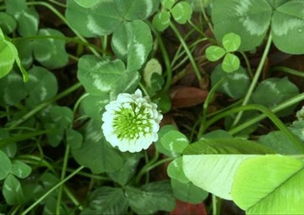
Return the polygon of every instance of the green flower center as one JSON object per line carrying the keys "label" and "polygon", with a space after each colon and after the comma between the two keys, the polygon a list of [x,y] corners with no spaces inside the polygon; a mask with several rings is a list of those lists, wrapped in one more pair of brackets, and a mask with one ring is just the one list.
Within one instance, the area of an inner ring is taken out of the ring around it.
{"label": "green flower center", "polygon": [[113,121],[114,132],[120,140],[121,139],[137,139],[141,136],[144,136],[152,131],[152,122],[151,124],[152,117],[147,108],[143,106],[138,107],[136,104],[131,104],[131,108],[124,108],[124,107],[117,111],[115,113]]}

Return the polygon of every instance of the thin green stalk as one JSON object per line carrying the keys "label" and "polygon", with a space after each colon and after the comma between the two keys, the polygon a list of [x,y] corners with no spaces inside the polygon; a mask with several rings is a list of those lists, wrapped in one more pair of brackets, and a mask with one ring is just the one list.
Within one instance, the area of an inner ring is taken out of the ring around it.
{"label": "thin green stalk", "polygon": [[185,41],[181,35],[179,31],[173,23],[171,21],[170,26],[171,28],[174,32],[180,41],[187,54],[189,59],[191,63],[195,74],[200,84],[202,79],[202,78],[200,70],[195,61]]}
{"label": "thin green stalk", "polygon": [[217,197],[214,195],[212,195],[212,215],[218,215],[218,210],[217,201]]}
{"label": "thin green stalk", "polygon": [[261,105],[254,104],[243,106],[233,108],[225,112],[219,114],[214,117],[207,122],[205,127],[203,128],[206,129],[213,124],[219,120],[234,113],[241,112],[239,111],[257,110],[261,112],[267,116],[274,124],[279,130],[280,130],[289,138],[296,148],[302,152],[304,152],[304,146],[297,136],[294,135],[285,125],[278,117],[267,108]]}
{"label": "thin green stalk", "polygon": [[[255,74],[250,86],[247,92],[243,101],[242,106],[247,105],[255,88],[259,78],[261,74],[265,63],[267,58],[268,53],[269,53],[272,41],[272,34],[270,33],[267,41],[266,46],[263,53],[262,57]],[[242,111],[238,113],[232,125],[232,127],[233,127],[238,124],[238,123],[242,116],[243,112]]]}
{"label": "thin green stalk", "polygon": [[[68,144],[66,144],[66,148],[64,156],[63,165],[62,169],[61,174],[60,180],[64,180],[66,173],[66,172],[68,161],[70,149],[70,145]],[[60,208],[62,196],[63,186],[60,186],[58,190],[57,200],[56,205],[56,215],[60,215]]]}
{"label": "thin green stalk", "polygon": [[138,185],[140,181],[142,177],[142,176],[151,170],[155,168],[160,165],[164,164],[165,163],[173,160],[173,158],[165,158],[163,159],[158,161],[154,163],[147,163],[151,165],[145,165],[138,174],[135,181]]}
{"label": "thin green stalk", "polygon": [[242,56],[245,61],[247,67],[247,71],[248,71],[250,77],[253,77],[252,70],[250,62],[248,58],[244,52],[239,52]]}
{"label": "thin green stalk", "polygon": [[47,0],[50,2],[56,5],[61,7],[66,8],[66,5],[57,1],[53,0]]}
{"label": "thin green stalk", "polygon": [[[50,10],[62,20],[75,34],[80,40],[87,44],[88,44],[88,42],[78,31],[73,28],[62,14],[55,8],[51,5],[45,2],[39,1],[35,2],[28,2],[27,5],[34,5],[43,6],[49,9]],[[99,53],[93,48],[90,45],[89,48],[94,55],[98,57],[101,57]]]}
{"label": "thin green stalk", "polygon": [[42,136],[40,135],[46,134],[50,131],[48,130],[41,130],[43,131],[28,132],[30,133],[21,134],[7,138],[1,139],[0,142],[0,147],[2,147],[13,142],[18,142],[33,138],[37,136]]}
{"label": "thin green stalk", "polygon": [[[271,112],[276,113],[287,108],[296,104],[304,100],[304,93],[302,93],[282,103],[274,108],[271,109]],[[267,117],[265,114],[261,114],[261,115],[249,120],[238,126],[230,130],[229,131],[230,134],[234,135],[245,129],[254,124],[266,118]]]}
{"label": "thin green stalk", "polygon": [[80,83],[77,83],[75,84],[61,93],[51,99],[40,104],[34,108],[22,117],[19,119],[15,121],[10,124],[9,129],[15,128],[16,127],[23,123],[40,111],[49,105],[58,100],[68,95],[78,89],[82,86]]}
{"label": "thin green stalk", "polygon": [[58,183],[44,194],[37,200],[32,204],[25,210],[21,213],[21,215],[25,215],[27,214],[33,209],[42,201],[49,195],[57,189],[62,185],[73,177],[79,172],[86,167],[82,166],[81,166],[78,168],[72,173],[64,179]]}
{"label": "thin green stalk", "polygon": [[300,77],[304,78],[304,71],[300,71],[286,67],[282,66],[276,66],[278,67],[273,67],[271,70],[271,72],[277,71],[278,72],[282,72],[294,75]]}

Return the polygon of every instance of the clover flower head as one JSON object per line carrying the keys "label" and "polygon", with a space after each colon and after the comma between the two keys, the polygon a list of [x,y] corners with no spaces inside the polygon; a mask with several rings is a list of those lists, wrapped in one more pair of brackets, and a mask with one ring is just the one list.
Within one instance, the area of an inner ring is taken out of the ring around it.
{"label": "clover flower head", "polygon": [[122,93],[118,95],[117,99],[111,102],[105,106],[105,111],[102,117],[103,122],[102,127],[103,132],[106,139],[113,147],[117,146],[120,151],[138,152],[149,147],[153,142],[157,141],[158,137],[157,133],[159,129],[159,124],[163,116],[157,111],[157,105],[151,102],[149,98],[143,96],[140,90],[135,90],[137,91],[133,94]]}
{"label": "clover flower head", "polygon": [[304,120],[304,105],[299,111],[298,110],[296,114],[297,120],[300,120],[298,121]]}

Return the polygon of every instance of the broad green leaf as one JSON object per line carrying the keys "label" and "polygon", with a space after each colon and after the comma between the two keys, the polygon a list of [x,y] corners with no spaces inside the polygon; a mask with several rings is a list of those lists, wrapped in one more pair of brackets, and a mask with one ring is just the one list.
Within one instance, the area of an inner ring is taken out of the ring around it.
{"label": "broad green leaf", "polygon": [[203,139],[212,139],[227,138],[233,138],[233,136],[231,134],[224,130],[214,130],[212,131],[207,133],[202,136],[200,140]]}
{"label": "broad green leaf", "polygon": [[[11,142],[6,145],[1,147],[0,146],[0,150],[4,152],[8,157],[13,158],[16,154],[17,150],[17,146],[15,142]],[[0,140],[7,139],[11,136],[10,135],[9,132],[5,129],[4,128],[0,128]]]}
{"label": "broad green leaf", "polygon": [[72,149],[72,154],[75,160],[81,165],[88,167],[93,173],[112,172],[119,170],[123,165],[123,159],[120,153],[115,149],[108,144],[104,139],[101,128],[100,124],[95,122],[91,121],[86,128],[86,131],[83,144],[80,148]]}
{"label": "broad green leaf", "polygon": [[222,65],[218,65],[214,70],[211,75],[211,79],[212,85],[213,86],[219,81],[223,78],[223,81],[219,88],[216,90],[223,93],[235,99],[238,99],[244,97],[248,89],[250,84],[250,80],[248,75],[244,68],[242,66],[236,71],[232,73],[228,73],[224,71],[223,70],[221,66]]}
{"label": "broad green leaf", "polygon": [[0,151],[0,164],[1,162],[0,169],[0,180],[2,180],[7,177],[8,174],[10,173],[12,166],[10,159],[8,157],[4,152]]}
{"label": "broad green leaf", "polygon": [[12,175],[8,175],[5,180],[2,188],[2,192],[4,197],[7,204],[11,205],[20,204],[24,202],[25,201],[25,197],[20,183],[18,179]]}
{"label": "broad green leaf", "polygon": [[[57,198],[54,196],[48,196],[46,199],[45,203],[44,204],[43,211],[43,215],[54,215],[56,213],[57,207]],[[61,215],[65,215],[69,214],[63,206],[62,203],[61,203],[59,207],[59,214]]]}
{"label": "broad green leaf", "polygon": [[159,94],[159,97],[154,100],[154,101],[157,105],[160,110],[163,114],[169,112],[171,109],[172,104],[170,96],[168,92],[163,92]]}
{"label": "broad green leaf", "polygon": [[[247,159],[241,164],[236,172],[232,188],[232,195],[233,199],[238,206],[244,210],[246,210],[246,214],[251,215],[267,215],[274,214],[278,215],[295,214],[304,214],[304,206],[302,203],[304,200],[304,195],[300,190],[304,189],[303,179],[304,181],[304,166],[303,161],[292,158],[279,155],[268,155],[259,157]],[[289,204],[285,204],[287,200]]]}
{"label": "broad green leaf", "polygon": [[184,202],[192,203],[193,204],[197,204],[203,202],[208,196],[208,192],[207,192],[200,188],[196,186],[192,183],[191,182],[183,183],[177,180],[171,179],[171,185],[173,192],[174,196],[178,199]]}
{"label": "broad green leaf", "polygon": [[273,41],[277,48],[284,52],[291,54],[304,54],[304,11],[300,9],[304,7],[304,2],[302,1],[293,0],[286,3],[277,8],[274,12],[272,20],[272,29]]}
{"label": "broad green leaf", "polygon": [[229,33],[225,35],[224,36],[222,40],[223,47],[224,47],[227,52],[233,52],[237,51],[241,44],[241,40],[240,36],[234,33]]}
{"label": "broad green leaf", "polygon": [[166,9],[171,9],[175,3],[177,1],[175,0],[161,0],[161,2],[162,6]]}
{"label": "broad green leaf", "polygon": [[222,68],[225,72],[230,73],[236,71],[240,68],[240,61],[238,57],[238,56],[235,55],[230,53],[227,53],[224,58],[222,64]]}
{"label": "broad green leaf", "polygon": [[169,12],[167,11],[161,11],[155,15],[152,21],[152,23],[156,30],[161,31],[163,31],[168,28],[170,24],[170,20],[171,16]]}
{"label": "broad green leaf", "polygon": [[117,171],[108,173],[109,177],[114,181],[118,183],[123,186],[126,185],[135,173],[136,172],[136,168],[140,159],[142,156],[142,154],[138,153],[123,153],[124,161],[124,163],[122,167],[118,170]]}
{"label": "broad green leaf", "polygon": [[54,74],[45,69],[46,68],[34,66],[30,71],[29,69],[29,80],[25,85],[26,88],[28,92],[29,96],[26,101],[27,105],[29,105],[29,107],[33,107],[53,97],[57,94],[58,89],[57,80]]}
{"label": "broad green leaf", "polygon": [[215,138],[213,139],[202,139],[195,143],[191,144],[184,150],[183,154],[197,155],[200,154],[266,154],[273,153],[273,151],[269,148],[263,145],[256,142],[239,138]]}
{"label": "broad green leaf", "polygon": [[33,36],[37,34],[39,22],[39,16],[37,12],[34,8],[30,7],[27,7],[26,2],[26,0],[21,0],[15,1],[7,0],[5,1],[6,5],[6,9],[9,14],[13,16],[17,20],[18,24],[18,32],[21,36],[26,37]]}
{"label": "broad green leaf", "polygon": [[102,1],[104,0],[73,0],[82,7],[86,8],[90,8],[93,7]]}
{"label": "broad green leaf", "polygon": [[108,187],[104,186],[106,187],[102,187],[98,188],[91,193],[89,197],[89,204],[88,208],[85,208],[81,213],[81,215],[103,214],[112,215],[124,215],[127,213],[128,205],[127,198],[124,194],[123,190],[120,188]]}
{"label": "broad green leaf", "polygon": [[183,155],[183,169],[186,176],[192,183],[198,187],[211,193],[219,197],[224,199],[231,200],[231,189],[235,172],[238,168],[242,161],[254,155]]}
{"label": "broad green leaf", "polygon": [[188,2],[184,1],[180,1],[182,2],[178,2],[171,10],[172,15],[175,21],[179,23],[180,24],[184,24],[189,20],[191,19],[192,13],[193,12],[192,9],[191,5]]}
{"label": "broad green leaf", "polygon": [[213,45],[209,46],[206,50],[206,57],[209,61],[214,62],[218,60],[224,56],[226,52],[223,48],[222,48],[218,46]]}
{"label": "broad green leaf", "polygon": [[18,53],[21,63],[24,67],[29,68],[32,64],[34,59],[33,58],[33,43],[36,41],[22,40],[16,40],[15,43],[14,43],[18,51]]}
{"label": "broad green leaf", "polygon": [[114,31],[112,41],[112,47],[116,55],[126,61],[127,61],[127,69],[130,71],[135,71],[141,68],[145,62],[149,54],[152,49],[152,45],[153,41],[150,28],[147,24],[140,20],[129,22],[124,23],[121,27]]}
{"label": "broad green leaf", "polygon": [[159,132],[159,139],[157,143],[157,147],[160,151],[166,155],[171,157],[175,157],[179,156],[188,145],[189,141],[185,135],[178,131],[172,126],[163,126]]}
{"label": "broad green leaf", "polygon": [[73,149],[75,149],[80,148],[83,142],[83,138],[82,134],[75,130],[71,129],[69,129],[66,133],[66,143]]}
{"label": "broad green leaf", "polygon": [[3,80],[5,84],[4,84],[3,88],[4,94],[3,93],[4,100],[7,105],[14,105],[18,103],[27,96],[27,91],[25,87],[25,85],[20,75],[13,72],[6,76]]}
{"label": "broad green leaf", "polygon": [[172,191],[169,183],[165,181],[155,182],[144,185],[140,188],[126,187],[126,195],[128,196],[128,200],[129,204],[133,211],[134,211],[138,214],[153,214],[158,211],[168,211],[168,212],[173,210],[175,206],[175,200],[172,194]]}
{"label": "broad green leaf", "polygon": [[180,181],[182,183],[188,183],[189,181],[188,177],[187,179],[183,171],[183,163],[182,157],[180,157],[174,160],[168,165],[167,169],[167,173],[170,178],[173,179]]}
{"label": "broad green leaf", "polygon": [[68,62],[68,55],[65,49],[65,42],[64,37],[65,37],[61,32],[54,29],[48,29],[50,28],[46,29],[40,29],[38,35],[42,37],[51,37],[49,38],[35,40],[33,44],[33,52],[36,59],[36,60],[44,66],[48,68],[53,69],[59,68],[65,66]]}
{"label": "broad green leaf", "polygon": [[18,53],[14,45],[10,42],[4,39],[1,39],[0,37],[0,78],[1,78],[7,75],[12,69],[15,61],[18,56]]}
{"label": "broad green leaf", "polygon": [[22,179],[27,177],[31,174],[32,168],[25,163],[21,161],[17,160],[12,162],[11,173],[19,178],[23,178]]}
{"label": "broad green leaf", "polygon": [[111,98],[115,97],[118,93],[131,91],[137,86],[139,78],[138,72],[134,71],[127,71],[124,64],[121,60],[116,60],[112,61],[106,60],[100,60],[96,57],[89,55],[81,57],[78,63],[78,71],[77,75],[79,80],[89,94],[95,96],[99,96],[107,93]]}
{"label": "broad green leaf", "polygon": [[270,5],[274,8],[276,8],[285,3],[289,1],[290,0],[267,0]]}
{"label": "broad green leaf", "polygon": [[217,0],[213,2],[212,13],[212,20],[214,27],[215,35],[218,41],[222,40],[224,35],[231,32],[238,34],[241,38],[242,42],[240,49],[242,51],[251,50],[260,45],[261,44],[268,29],[270,25],[273,10],[270,4],[265,0]]}
{"label": "broad green leaf", "polygon": [[109,103],[109,98],[108,94],[102,93],[98,96],[95,96],[89,95],[84,98],[81,103],[81,107],[84,113],[85,114],[90,117],[96,121],[100,121],[101,123],[101,115],[105,105]]}
{"label": "broad green leaf", "polygon": [[128,21],[143,19],[145,19],[152,14],[159,4],[158,0],[154,1],[150,0],[143,0],[139,1],[135,0],[102,0],[93,7],[91,8],[84,8],[80,6],[73,0],[67,0],[67,7],[65,15],[68,21],[74,29],[78,31],[82,35],[88,37],[93,37],[110,34],[117,29],[121,28],[121,25]]}
{"label": "broad green leaf", "polygon": [[0,27],[4,32],[5,34],[9,34],[13,32],[16,29],[17,25],[16,21],[12,16],[7,13],[3,12],[0,12]]}
{"label": "broad green leaf", "polygon": [[276,152],[282,154],[299,154],[299,151],[290,140],[283,132],[279,131],[273,131],[265,135],[264,135],[259,138],[259,142],[264,145],[267,146],[272,149]]}
{"label": "broad green leaf", "polygon": [[254,92],[252,96],[252,99],[253,103],[260,104],[264,105],[264,106],[272,108],[286,100],[295,96],[299,94],[299,90],[297,86],[290,81],[286,77],[284,78],[270,78],[265,80],[260,83]]}

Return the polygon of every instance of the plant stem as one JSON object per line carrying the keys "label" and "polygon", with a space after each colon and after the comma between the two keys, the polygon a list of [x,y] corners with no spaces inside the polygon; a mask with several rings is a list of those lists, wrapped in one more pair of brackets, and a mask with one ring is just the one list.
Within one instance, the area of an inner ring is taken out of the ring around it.
{"label": "plant stem", "polygon": [[[63,165],[62,169],[61,174],[60,180],[64,180],[66,172],[68,161],[70,149],[70,145],[68,144],[66,144],[66,148],[64,156]],[[60,186],[58,190],[57,200],[56,205],[56,215],[60,215],[60,207],[61,203],[62,195],[63,186]]]}
{"label": "plant stem", "polygon": [[[304,93],[302,93],[282,103],[274,108],[270,109],[272,113],[276,113],[282,110],[298,103],[304,100]],[[238,126],[234,128],[229,131],[230,134],[234,135],[245,129],[250,126],[266,118],[267,117],[265,114],[261,114],[261,115],[249,120]]]}
{"label": "plant stem", "polygon": [[[250,86],[247,92],[243,101],[242,106],[247,105],[254,90],[256,86],[258,80],[262,72],[264,64],[265,64],[271,45],[272,41],[272,34],[270,33],[267,41],[266,46],[263,53],[262,57],[255,74]],[[232,125],[232,127],[233,127],[238,124],[242,116],[243,112],[242,111],[238,113]]]}
{"label": "plant stem", "polygon": [[304,72],[302,71],[295,70],[287,67],[281,66],[277,66],[279,67],[274,67],[270,70],[273,71],[277,71],[286,73],[290,74],[304,78]]}
{"label": "plant stem", "polygon": [[191,63],[195,74],[199,82],[200,84],[202,79],[202,78],[200,70],[195,61],[185,41],[181,35],[179,31],[173,23],[171,21],[170,26],[180,41],[187,54],[189,59]]}
{"label": "plant stem", "polygon": [[78,89],[82,86],[80,83],[76,83],[69,88],[64,91],[53,98],[40,104],[26,114],[18,120],[15,121],[10,124],[9,129],[15,128],[16,127],[23,123],[30,118],[43,109],[54,102],[68,95]]}
{"label": "plant stem", "polygon": [[299,151],[304,152],[304,147],[303,143],[299,140],[299,138],[292,133],[278,117],[267,108],[261,105],[253,104],[233,108],[225,112],[219,114],[214,117],[207,122],[206,125],[205,129],[219,120],[227,116],[237,112],[251,110],[257,110],[261,112],[267,116],[276,126],[276,127],[284,133],[291,141],[294,145]]}
{"label": "plant stem", "polygon": [[58,183],[53,187],[49,190],[37,200],[25,210],[23,211],[21,215],[26,215],[28,213],[42,201],[49,195],[57,189],[62,185],[69,180],[79,172],[86,167],[83,166],[81,166],[78,168],[72,173],[64,179]]}

